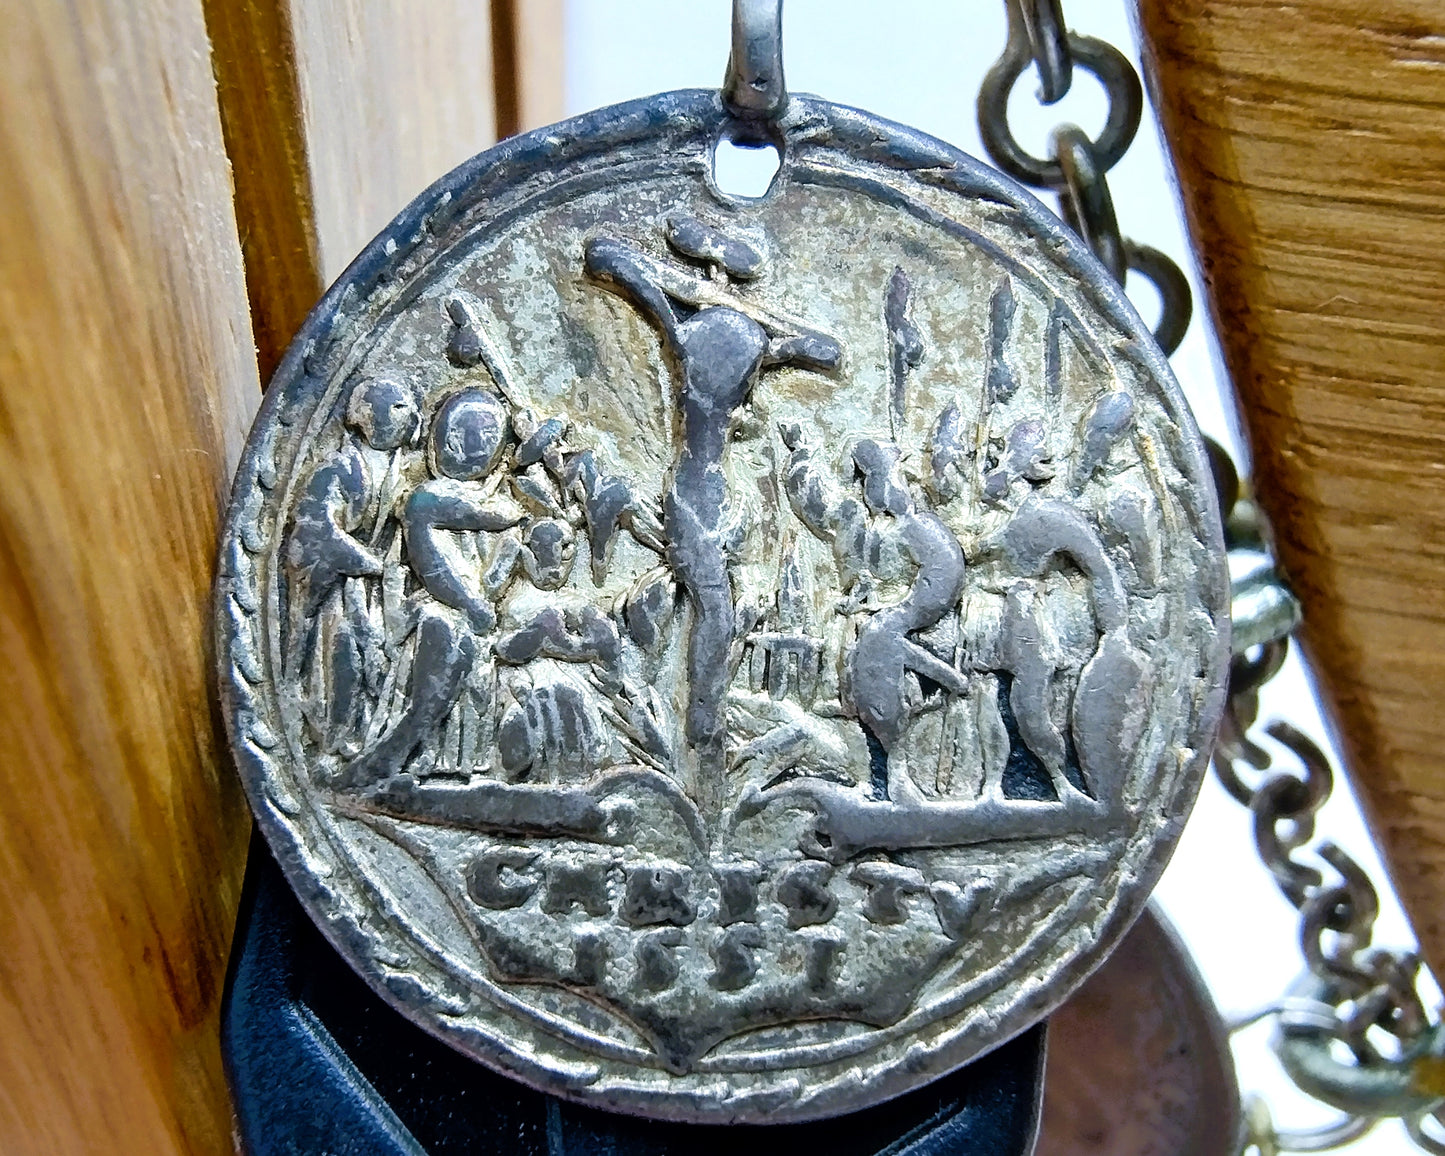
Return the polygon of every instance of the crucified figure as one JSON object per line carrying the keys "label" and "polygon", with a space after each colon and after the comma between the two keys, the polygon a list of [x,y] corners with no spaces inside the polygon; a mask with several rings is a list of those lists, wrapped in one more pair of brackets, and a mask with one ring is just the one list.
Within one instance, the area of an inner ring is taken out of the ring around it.
{"label": "crucified figure", "polygon": [[674,218],[667,223],[666,238],[677,255],[707,264],[712,276],[657,260],[629,243],[599,236],[587,244],[584,267],[591,276],[626,297],[657,325],[679,372],[682,439],[663,507],[668,563],[694,611],[688,650],[688,699],[684,730],[695,759],[694,798],[704,814],[719,815],[726,797],[725,708],[734,631],[734,606],[728,569],[727,494],[722,464],[732,415],[746,402],[764,367],[786,365],[832,370],[841,361],[838,342],[742,299],[727,290],[728,279],[748,280],[761,270],[764,256],[750,245],[690,218]]}

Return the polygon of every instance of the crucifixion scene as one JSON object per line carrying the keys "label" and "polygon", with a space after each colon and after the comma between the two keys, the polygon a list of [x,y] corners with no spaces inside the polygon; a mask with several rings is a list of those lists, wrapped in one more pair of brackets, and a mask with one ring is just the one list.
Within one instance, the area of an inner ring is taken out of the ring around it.
{"label": "crucifixion scene", "polygon": [[[459,289],[442,302],[446,337],[438,353],[458,384],[428,397],[401,381],[365,376],[349,388],[338,444],[301,479],[286,544],[286,674],[296,685],[316,783],[344,814],[400,844],[474,915],[479,946],[501,978],[584,990],[640,1022],[665,1063],[683,1071],[722,1038],[794,1015],[824,1014],[885,1024],[903,1013],[926,978],[986,925],[1006,869],[930,879],[908,860],[918,852],[1107,837],[1127,822],[1129,782],[1148,722],[1147,614],[1160,580],[1152,527],[1162,515],[1156,491],[1118,479],[1142,474],[1131,392],[1106,386],[1070,424],[1050,411],[1071,331],[1057,304],[1026,349],[1015,278],[1002,269],[981,295],[984,334],[973,379],[922,391],[915,380],[937,356],[909,270],[897,265],[876,288],[876,348],[848,348],[822,324],[779,307],[766,292],[770,240],[760,232],[672,213],[650,234],[594,233],[581,248],[578,290],[645,338],[674,431],[662,485],[646,484],[577,413],[532,407],[483,324],[483,300]],[[872,408],[844,414],[846,438],[775,403],[791,389],[826,398],[874,358],[881,371]],[[786,914],[786,933],[805,935],[809,966],[774,991],[757,978],[756,959],[779,946],[758,905],[767,897]],[[883,935],[881,952],[907,961],[882,987],[867,952],[841,950],[853,921]],[[698,1018],[688,984],[749,995]],[[715,927],[703,966],[678,963],[691,925]],[[462,870],[424,832],[441,829],[470,842]],[[1042,890],[1079,867],[1044,860],[1028,885]],[[571,926],[579,918],[610,920],[611,938]],[[1022,388],[1027,358],[1042,369],[1041,388]],[[623,982],[607,961],[633,960]]]}
{"label": "crucifixion scene", "polygon": [[[710,828],[786,798],[807,803],[836,840],[834,852],[976,842],[1108,811],[1141,724],[1136,699],[1146,670],[1127,632],[1126,582],[1147,583],[1147,557],[1121,567],[1105,539],[1146,547],[1144,494],[1127,509],[1092,510],[1087,490],[1132,428],[1133,401],[1126,391],[1102,392],[1077,430],[1053,436],[1036,416],[1000,428],[966,428],[957,401],[941,409],[926,447],[899,445],[910,374],[928,354],[926,338],[910,318],[912,287],[901,267],[879,288],[888,428],[830,448],[798,421],[762,432],[776,446],[779,531],[760,551],[756,503],[730,491],[726,462],[759,383],[782,371],[837,375],[846,355],[836,338],[750,298],[747,289],[768,267],[761,244],[693,218],[669,217],[660,230],[666,249],[602,235],[586,244],[583,271],[596,290],[616,294],[653,326],[675,383],[678,443],[666,490],[650,495],[608,465],[567,418],[512,406],[497,382],[449,394],[421,427],[420,400],[388,381],[360,381],[348,401],[345,443],[314,470],[297,507],[287,555],[291,595],[290,669],[317,705],[307,715],[331,782],[349,793],[383,792],[396,778],[460,785],[480,771],[497,784],[572,785],[612,766],[643,765],[669,777]],[[1009,279],[1001,278],[989,300],[989,358],[978,388],[984,413],[1005,408],[1016,387],[1006,355],[1015,308]],[[484,344],[465,299],[450,300],[450,361],[484,365]],[[619,538],[650,561],[610,607],[587,596],[613,576]],[[997,529],[965,546],[943,515],[962,508],[986,515]],[[760,552],[777,559],[768,588],[740,580],[739,559]],[[982,562],[1009,580],[980,587],[969,576]],[[673,694],[659,680],[670,655],[679,657]],[[934,755],[912,738],[927,723]]]}

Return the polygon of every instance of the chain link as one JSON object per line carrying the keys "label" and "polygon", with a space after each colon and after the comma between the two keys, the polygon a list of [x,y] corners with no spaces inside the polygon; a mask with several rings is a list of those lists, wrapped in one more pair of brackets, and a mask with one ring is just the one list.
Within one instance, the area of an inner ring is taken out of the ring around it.
{"label": "chain link", "polygon": [[[1276,770],[1270,752],[1252,737],[1259,710],[1259,690],[1282,668],[1300,608],[1270,560],[1263,520],[1226,451],[1211,441],[1208,446],[1232,564],[1249,556],[1257,563],[1233,584],[1234,648],[1223,722],[1212,762],[1219,781],[1251,814],[1257,852],[1284,895],[1300,913],[1300,949],[1308,970],[1285,998],[1254,1018],[1276,1019],[1275,1053],[1296,1086],[1345,1114],[1338,1122],[1310,1130],[1280,1130],[1259,1098],[1247,1099],[1245,1153],[1320,1152],[1354,1142],[1383,1117],[1401,1117],[1412,1140],[1425,1151],[1445,1154],[1445,1126],[1432,1113],[1445,1112],[1445,1025],[1431,1021],[1418,993],[1420,961],[1415,953],[1372,946],[1379,896],[1363,869],[1339,847],[1326,841],[1314,848],[1312,862],[1300,856],[1314,839],[1316,817],[1333,792],[1334,774],[1328,758],[1307,736],[1281,720],[1268,723],[1263,732],[1292,756],[1296,770]],[[1122,236],[1107,178],[1133,141],[1142,115],[1143,87],[1128,58],[1107,43],[1066,30],[1061,0],[1007,0],[1008,42],[978,92],[978,119],[984,145],[997,167],[1026,184],[1058,194],[1061,214],[1116,280],[1135,272],[1154,284],[1163,305],[1154,336],[1166,354],[1175,351],[1189,323],[1192,308],[1187,278],[1171,258]],[[1068,122],[1053,129],[1048,158],[1035,157],[1020,145],[1008,119],[1008,97],[1030,64],[1040,76],[1039,101],[1050,106],[1069,93],[1076,64],[1099,79],[1109,100],[1105,127],[1096,139]]]}
{"label": "chain link", "polygon": [[1279,1156],[1283,1153],[1327,1152],[1345,1147],[1366,1135],[1377,1123],[1376,1118],[1347,1115],[1337,1121],[1309,1129],[1281,1129],[1275,1123],[1266,1102],[1258,1096],[1249,1096],[1244,1103],[1245,1135],[1241,1151],[1245,1153],[1253,1152],[1261,1156]]}
{"label": "chain link", "polygon": [[[1015,84],[1031,63],[1039,66],[1044,83],[1039,98],[1051,105],[1069,92],[1075,63],[1093,74],[1105,88],[1109,103],[1105,127],[1091,144],[1099,171],[1106,172],[1117,164],[1135,138],[1143,113],[1143,88],[1137,73],[1124,55],[1106,42],[1065,31],[1058,0],[1007,0],[1009,31],[1005,50],[984,78],[977,101],[980,130],[987,150],[998,167],[1021,182],[1035,187],[1060,189],[1066,180],[1058,157],[1038,158],[1027,151],[1018,141],[1008,121],[1007,104]],[[1056,68],[1053,60],[1063,54],[1072,62],[1067,71]]]}
{"label": "chain link", "polygon": [[[1143,86],[1129,59],[1109,43],[1066,30],[1060,0],[1005,0],[1009,27],[1005,49],[983,80],[978,97],[978,120],[983,143],[995,165],[1024,184],[1058,193],[1061,214],[1121,284],[1132,271],[1153,284],[1161,301],[1161,315],[1154,332],[1161,349],[1171,355],[1187,331],[1193,308],[1187,278],[1170,257],[1121,236],[1106,176],[1131,146],[1143,115]],[[1039,158],[1021,146],[1008,119],[1008,102],[1015,85],[1031,64],[1040,76],[1039,101],[1052,106],[1071,90],[1075,64],[1094,75],[1104,87],[1108,104],[1105,126],[1096,139],[1074,124],[1059,124],[1052,134],[1048,158]]]}
{"label": "chain link", "polygon": [[[1277,770],[1269,752],[1251,736],[1259,711],[1259,691],[1282,667],[1298,611],[1280,615],[1260,611],[1251,593],[1260,583],[1259,570],[1235,582],[1235,616],[1246,620],[1241,652],[1232,659],[1227,703],[1212,766],[1226,791],[1250,810],[1258,854],[1287,899],[1300,911],[1299,943],[1307,971],[1286,998],[1267,1011],[1278,1023],[1274,1051],[1294,1083],[1309,1095],[1344,1112],[1343,1120],[1322,1129],[1295,1131],[1277,1129],[1263,1105],[1254,1104],[1247,1149],[1261,1153],[1323,1151],[1348,1145],[1381,1117],[1403,1117],[1410,1137],[1426,1151],[1445,1151],[1439,1139],[1425,1132],[1425,1117],[1445,1103],[1445,1029],[1430,1020],[1417,989],[1421,960],[1412,952],[1374,948],[1371,937],[1379,908],[1378,893],[1359,864],[1334,843],[1320,842],[1312,854],[1332,875],[1298,854],[1313,841],[1316,817],[1333,792],[1334,770],[1318,746],[1288,723],[1273,721],[1263,732],[1291,755],[1297,770]],[[1265,551],[1262,521],[1229,462],[1216,462],[1216,480],[1232,557]],[[1279,591],[1287,593],[1271,567],[1267,569]],[[1388,1055],[1380,1044],[1393,1040]]]}
{"label": "chain link", "polygon": [[1020,13],[1027,38],[1031,57],[1040,77],[1039,99],[1045,104],[1054,104],[1065,96],[1071,87],[1073,56],[1064,22],[1061,0],[1024,0],[1020,5]]}
{"label": "chain link", "polygon": [[[1422,1113],[1415,1116],[1407,1117],[1405,1123],[1407,1134],[1423,1150],[1436,1156],[1445,1156],[1445,1126],[1434,1113]],[[1427,1129],[1427,1124],[1433,1125]]]}

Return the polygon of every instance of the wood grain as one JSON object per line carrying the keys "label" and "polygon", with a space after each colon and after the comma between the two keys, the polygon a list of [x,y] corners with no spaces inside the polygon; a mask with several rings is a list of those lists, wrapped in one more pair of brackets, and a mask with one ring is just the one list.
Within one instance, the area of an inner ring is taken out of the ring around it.
{"label": "wood grain", "polygon": [[250,823],[213,717],[207,613],[218,517],[260,392],[253,343],[269,372],[326,282],[420,189],[494,139],[489,5],[472,0],[149,0],[0,0],[0,551],[0,1023],[0,1151],[11,1154],[228,1152],[231,1120],[219,1059],[217,1010]]}
{"label": "wood grain", "polygon": [[298,78],[289,6],[281,0],[203,0],[218,90],[225,144],[234,176],[236,213],[242,244],[250,305],[261,380],[268,381],[291,339],[324,289],[311,183],[311,163],[302,121],[300,82]]}
{"label": "wood grain", "polygon": [[516,83],[519,94],[518,106],[521,130],[526,131],[557,122],[563,117],[565,100],[564,0],[524,0],[516,25]]}
{"label": "wood grain", "polygon": [[0,477],[0,1022],[0,1150],[9,1156],[112,1152],[207,1153],[229,1151],[229,1109],[219,1061],[217,1011],[248,831],[245,807],[213,726],[208,602],[219,513],[259,392],[227,166],[200,0],[0,0]]}
{"label": "wood grain", "polygon": [[563,0],[492,0],[493,49],[496,101],[497,139],[554,123],[564,116]]}
{"label": "wood grain", "polygon": [[490,6],[481,0],[431,0],[421,7],[410,0],[290,0],[290,14],[323,282],[329,284],[397,212],[434,180],[495,141]]}
{"label": "wood grain", "polygon": [[1435,0],[1139,0],[1139,15],[1163,127],[1171,145],[1218,328],[1247,422],[1259,492],[1274,525],[1280,557],[1304,604],[1307,651],[1339,730],[1353,778],[1430,963],[1445,974],[1445,277],[1445,9]]}

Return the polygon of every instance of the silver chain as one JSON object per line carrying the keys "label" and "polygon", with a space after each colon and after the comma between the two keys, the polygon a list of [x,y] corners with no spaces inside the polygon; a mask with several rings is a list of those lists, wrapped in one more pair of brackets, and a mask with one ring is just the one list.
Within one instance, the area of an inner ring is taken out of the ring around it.
{"label": "silver chain", "polygon": [[[1313,858],[1329,869],[1329,875],[1299,854],[1313,840],[1316,816],[1331,796],[1335,776],[1328,759],[1312,741],[1286,722],[1272,721],[1262,731],[1292,755],[1299,772],[1275,770],[1271,756],[1252,735],[1258,716],[1260,690],[1282,667],[1297,615],[1278,611],[1288,592],[1268,564],[1235,581],[1234,611],[1239,626],[1223,723],[1212,761],[1217,778],[1229,794],[1250,810],[1257,852],[1283,894],[1300,911],[1299,940],[1307,971],[1282,999],[1238,1027],[1267,1016],[1276,1019],[1275,1053],[1292,1081],[1305,1093],[1345,1113],[1343,1120],[1319,1129],[1289,1132],[1276,1127],[1262,1102],[1248,1107],[1249,1146],[1266,1156],[1279,1152],[1324,1151],[1351,1143],[1381,1118],[1402,1117],[1413,1140],[1426,1151],[1445,1154],[1445,1142],[1431,1131],[1433,1113],[1445,1104],[1445,1028],[1430,1019],[1417,989],[1421,963],[1415,952],[1374,947],[1372,937],[1380,897],[1361,866],[1336,844],[1324,840],[1314,847]],[[1230,558],[1260,557],[1265,550],[1261,516],[1228,467],[1217,474]]]}
{"label": "silver chain", "polygon": [[[1106,176],[1131,146],[1143,116],[1143,88],[1138,74],[1124,53],[1103,41],[1066,30],[1060,0],[1006,0],[1008,36],[1004,51],[985,77],[978,95],[978,121],[983,144],[997,167],[1027,185],[1056,192],[1062,216],[1083,238],[1103,264],[1122,283],[1133,272],[1153,283],[1161,299],[1161,316],[1154,336],[1166,354],[1173,354],[1188,328],[1193,307],[1188,281],[1176,263],[1162,252],[1122,237]],[[1053,130],[1048,158],[1033,156],[1018,141],[1008,120],[1008,101],[1014,87],[1031,63],[1042,79],[1038,97],[1043,104],[1054,105],[1070,91],[1075,65],[1093,74],[1103,86],[1108,102],[1105,126],[1095,140],[1074,124],[1062,123]]]}
{"label": "silver chain", "polygon": [[[1223,449],[1209,442],[1233,580],[1234,649],[1226,709],[1212,764],[1220,782],[1252,815],[1256,849],[1283,894],[1300,912],[1300,948],[1308,969],[1283,999],[1238,1026],[1273,1017],[1277,1026],[1273,1050],[1298,1088],[1345,1114],[1340,1121],[1314,1130],[1280,1130],[1262,1100],[1247,1102],[1243,1149],[1264,1155],[1337,1149],[1364,1135],[1379,1118],[1401,1117],[1413,1141],[1428,1152],[1445,1154],[1445,1131],[1433,1113],[1445,1109],[1445,1026],[1430,1020],[1417,989],[1421,961],[1414,952],[1377,948],[1371,943],[1379,896],[1362,868],[1333,842],[1321,842],[1313,852],[1331,875],[1298,855],[1314,837],[1316,815],[1331,795],[1335,776],[1328,759],[1310,739],[1284,721],[1269,722],[1263,733],[1286,749],[1300,765],[1299,774],[1273,770],[1270,754],[1253,738],[1260,688],[1281,669],[1300,609],[1270,559],[1263,519]],[[984,145],[997,167],[1025,184],[1057,193],[1061,214],[1120,282],[1134,272],[1154,283],[1163,304],[1154,336],[1167,354],[1176,349],[1190,323],[1191,297],[1185,274],[1167,255],[1122,237],[1106,177],[1132,144],[1143,112],[1143,86],[1129,59],[1110,44],[1067,30],[1060,0],[1007,0],[1008,43],[980,87],[977,116]],[[1053,129],[1048,158],[1038,158],[1021,147],[1008,120],[1008,99],[1016,83],[1032,63],[1040,79],[1039,100],[1051,106],[1069,93],[1076,64],[1098,78],[1109,100],[1105,126],[1096,139],[1068,122]]]}

